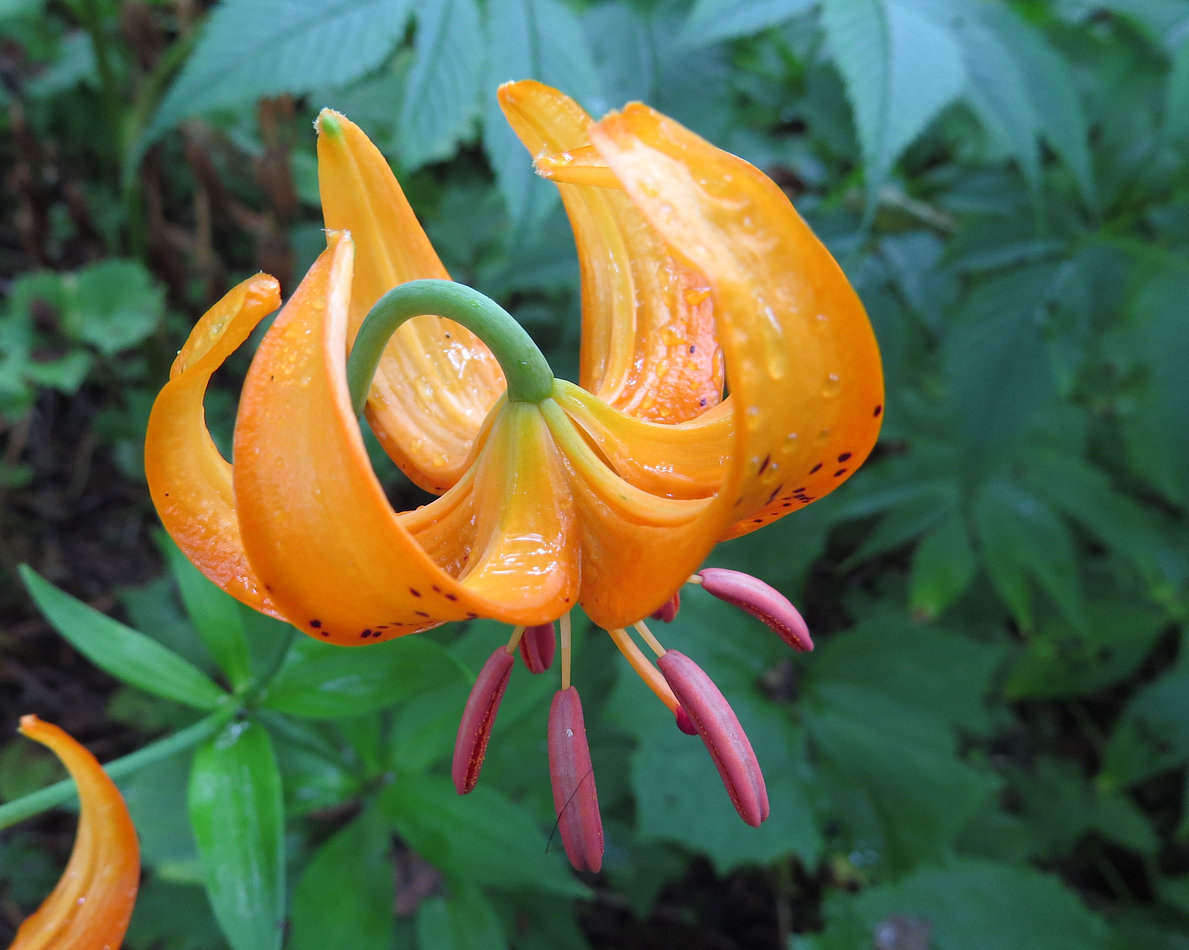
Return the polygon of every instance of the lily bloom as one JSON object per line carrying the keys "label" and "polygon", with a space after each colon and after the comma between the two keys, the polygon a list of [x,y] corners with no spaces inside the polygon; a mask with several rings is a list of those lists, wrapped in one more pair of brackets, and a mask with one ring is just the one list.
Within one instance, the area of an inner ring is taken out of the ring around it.
{"label": "lily bloom", "polygon": [[[276,282],[263,274],[240,284],[198,321],[154,407],[146,439],[146,469],[155,506],[179,546],[204,573],[243,602],[337,645],[366,645],[468,617],[499,618],[515,628],[481,673],[463,716],[453,770],[460,792],[473,788],[517,647],[534,670],[553,659],[555,622],[561,630],[561,689],[550,716],[551,769],[559,816],[576,793],[581,805],[558,827],[574,866],[598,870],[603,840],[577,690],[571,685],[570,611],[577,606],[604,629],[685,730],[702,735],[744,820],[758,824],[768,810],[752,749],[721,696],[688,658],[666,656],[644,619],[676,614],[676,594],[689,580],[760,617],[800,650],[813,646],[793,606],[761,582],[697,571],[716,542],[751,532],[831,492],[864,461],[878,434],[884,400],[879,355],[869,321],[845,276],[778,187],[758,170],[640,103],[594,122],[571,98],[527,80],[500,88],[500,104],[542,176],[556,183],[573,226],[582,274],[582,349],[578,384],[555,379],[525,334],[507,316],[477,317],[485,299],[455,291],[386,162],[360,129],[329,109],[317,119],[319,178],[329,244],[263,339],[245,380],[236,423],[233,466],[219,454],[204,426],[202,400],[210,376],[278,302]],[[355,409],[366,397],[366,419],[397,467],[437,499],[412,511],[394,512],[368,459]],[[649,661],[628,631],[634,631],[663,662]]]}
{"label": "lily bloom", "polygon": [[74,847],[62,878],[37,911],[23,922],[9,950],[115,950],[123,940],[138,892],[140,867],[138,839],[121,794],[91,753],[60,728],[27,714],[20,721],[20,732],[51,749],[64,764],[78,786],[80,805],[79,825]]}

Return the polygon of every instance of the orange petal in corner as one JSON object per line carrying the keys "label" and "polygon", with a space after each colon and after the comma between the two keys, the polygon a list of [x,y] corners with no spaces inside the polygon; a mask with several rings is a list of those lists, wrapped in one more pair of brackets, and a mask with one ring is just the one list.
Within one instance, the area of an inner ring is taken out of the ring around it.
{"label": "orange petal in corner", "polygon": [[79,827],[71,856],[59,883],[34,914],[23,923],[8,950],[114,950],[121,944],[133,909],[139,885],[140,861],[136,832],[120,792],[91,753],[60,728],[29,714],[21,718],[20,732],[47,747],[64,763],[78,787],[80,806]]}

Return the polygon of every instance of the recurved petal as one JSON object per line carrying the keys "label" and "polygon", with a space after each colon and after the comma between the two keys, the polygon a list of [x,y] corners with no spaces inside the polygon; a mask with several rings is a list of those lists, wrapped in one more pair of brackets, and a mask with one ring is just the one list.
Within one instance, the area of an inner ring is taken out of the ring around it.
{"label": "recurved petal", "polygon": [[478,464],[466,472],[455,488],[425,508],[401,517],[393,511],[371,466],[357,421],[351,409],[345,373],[346,311],[351,289],[352,242],[349,235],[338,231],[263,339],[245,381],[236,428],[233,482],[240,526],[247,555],[280,612],[305,632],[344,645],[369,643],[473,615],[497,617],[511,623],[540,623],[564,613],[576,582],[575,546],[562,494],[552,488],[563,473],[545,444],[545,424],[535,406],[506,404],[497,412]]}
{"label": "recurved petal", "polygon": [[615,179],[589,147],[590,116],[568,96],[530,79],[502,86],[498,96],[505,116],[543,174],[556,182],[574,230],[581,270],[583,319],[580,384],[614,407],[639,418],[659,422],[675,422],[692,418],[722,398],[723,370],[715,335],[714,309],[707,281],[698,269],[674,257],[620,188],[599,186]]}
{"label": "recurved petal", "polygon": [[721,527],[726,536],[741,535],[829,493],[860,465],[873,446],[880,425],[883,400],[882,374],[876,340],[861,304],[837,264],[773,182],[748,163],[714,147],[670,119],[641,104],[633,104],[589,127],[590,141],[622,183],[635,206],[680,262],[705,276],[715,304],[715,319],[725,359],[736,444],[721,488],[730,510]]}
{"label": "recurved petal", "polygon": [[21,718],[20,732],[51,749],[67,768],[78,787],[80,804],[79,824],[75,844],[62,878],[37,911],[22,924],[9,950],[117,950],[123,939],[138,891],[140,866],[137,836],[120,792],[89,751],[58,727],[28,715]]}
{"label": "recurved petal", "polygon": [[[381,362],[368,398],[368,419],[388,454],[419,486],[438,494],[455,483],[465,469],[472,445],[482,421],[504,388],[503,372],[484,344],[471,332],[449,320],[429,315],[411,319],[395,333]],[[326,228],[351,231],[357,248],[353,294],[349,308],[348,339],[352,341],[364,317],[381,295],[396,285],[420,278],[449,279],[385,159],[359,128],[339,113],[324,109],[317,122],[320,191]]]}
{"label": "recurved petal", "polygon": [[152,500],[167,531],[187,556],[206,576],[245,604],[263,612],[278,615],[247,559],[236,519],[231,467],[216,447],[206,427],[203,400],[211,376],[262,320],[281,304],[277,280],[262,273],[239,284],[210,309],[196,325],[172,366],[170,378],[153,405],[145,437],[145,469]]}

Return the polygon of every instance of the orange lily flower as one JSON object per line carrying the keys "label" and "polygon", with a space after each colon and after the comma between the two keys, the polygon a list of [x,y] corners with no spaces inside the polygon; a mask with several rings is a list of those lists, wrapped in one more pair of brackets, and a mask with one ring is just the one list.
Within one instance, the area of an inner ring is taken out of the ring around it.
{"label": "orange lily flower", "polygon": [[[318,118],[319,176],[329,245],[266,334],[245,381],[236,424],[233,466],[221,457],[205,429],[201,402],[210,375],[278,302],[276,282],[262,274],[239,285],[204,316],[183,348],[153,409],[146,440],[146,467],[153,498],[166,527],[196,566],[244,603],[289,621],[307,633],[345,646],[372,643],[455,620],[489,616],[517,626],[508,655],[530,630],[526,659],[562,623],[562,689],[570,689],[568,612],[577,605],[612,638],[658,696],[719,755],[703,715],[690,718],[676,697],[684,691],[703,709],[702,680],[682,658],[657,670],[625,632],[634,627],[661,657],[664,653],[642,621],[672,601],[718,541],[748,533],[829,493],[864,461],[879,431],[883,400],[879,353],[864,310],[840,269],[775,184],[757,170],[640,103],[596,121],[557,90],[527,80],[500,88],[500,105],[543,176],[557,183],[575,232],[583,282],[583,341],[578,385],[553,379],[497,353],[493,337],[456,312],[412,317],[391,334],[367,393],[367,419],[393,461],[417,484],[441,497],[413,511],[394,513],[370,464],[353,407],[348,358],[368,315],[391,289],[447,276],[388,166],[360,129],[329,109]],[[465,716],[455,765],[460,791],[473,784],[508,668],[500,660]],[[770,622],[800,649],[811,645],[788,601],[726,582],[722,596]],[[576,696],[561,703],[566,722],[582,722]],[[591,867],[592,831],[577,866]],[[746,812],[762,821],[767,802]]]}
{"label": "orange lily flower", "polygon": [[123,940],[138,892],[140,866],[137,836],[121,794],[92,754],[63,730],[30,714],[21,718],[20,732],[51,749],[65,765],[78,786],[80,803],[79,827],[71,857],[60,881],[38,910],[23,923],[8,950],[115,950]]}

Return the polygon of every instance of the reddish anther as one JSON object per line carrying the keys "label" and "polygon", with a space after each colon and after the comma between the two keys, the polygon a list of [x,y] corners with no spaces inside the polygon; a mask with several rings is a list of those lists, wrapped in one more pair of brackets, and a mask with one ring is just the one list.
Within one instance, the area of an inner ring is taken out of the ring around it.
{"label": "reddish anther", "polygon": [[656,663],[682,707],[697,729],[717,768],[733,804],[742,819],[749,825],[758,826],[769,815],[769,802],[760,766],[750,743],[731,707],[706,673],[685,655],[670,649]]}
{"label": "reddish anther", "polygon": [[683,707],[679,705],[674,711],[677,726],[680,731],[688,735],[698,735],[698,730],[688,714]]}
{"label": "reddish anther", "polygon": [[527,668],[533,673],[542,673],[550,668],[556,651],[556,636],[553,623],[525,627],[518,649]]}
{"label": "reddish anther", "polygon": [[575,869],[596,872],[600,869],[604,850],[604,839],[595,783],[579,694],[573,686],[556,692],[551,706],[548,727],[548,751],[553,797],[558,818],[558,830],[568,858]]}
{"label": "reddish anther", "polygon": [[673,595],[667,602],[651,614],[651,618],[666,623],[672,622],[676,617],[680,608],[680,591],[676,591]]}
{"label": "reddish anther", "polygon": [[698,572],[702,587],[710,594],[745,611],[763,622],[795,650],[806,652],[814,648],[808,627],[799,612],[784,595],[756,577],[734,570],[719,568],[704,568]]}
{"label": "reddish anther", "polygon": [[452,778],[459,794],[466,794],[474,788],[482,766],[495,717],[508,681],[514,659],[502,646],[490,656],[479,673],[465,706],[456,740],[452,768]]}

